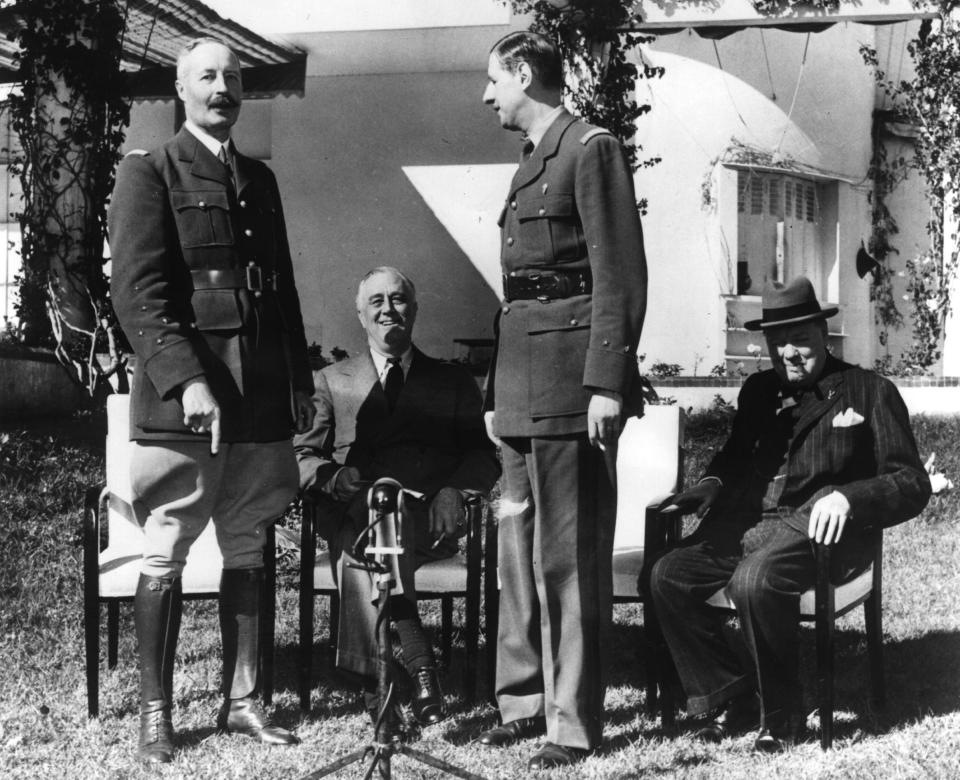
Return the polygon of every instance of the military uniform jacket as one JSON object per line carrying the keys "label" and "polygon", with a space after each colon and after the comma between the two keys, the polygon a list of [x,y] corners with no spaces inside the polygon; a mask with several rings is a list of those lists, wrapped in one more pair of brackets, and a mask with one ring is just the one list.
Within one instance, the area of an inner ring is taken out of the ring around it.
{"label": "military uniform jacket", "polygon": [[742,388],[730,437],[706,470],[706,475],[718,477],[725,485],[711,514],[750,524],[759,520],[768,483],[775,478],[784,480],[775,511],[790,525],[806,534],[812,504],[835,489],[847,498],[851,507],[850,528],[887,527],[917,516],[932,495],[929,479],[918,454],[907,411],[898,390],[887,378],[828,356],[824,374],[800,402],[793,433],[783,454],[783,444],[776,441],[777,414],[781,407],[781,384],[773,369],[750,375]]}
{"label": "military uniform jacket", "polygon": [[[111,294],[118,318],[136,356],[131,402],[131,436],[135,439],[197,439],[184,425],[180,386],[190,378],[205,376],[220,407],[223,441],[279,441],[292,435],[291,390],[314,391],[278,188],[273,174],[263,163],[234,153],[236,186],[224,165],[185,127],[171,140],[150,154],[129,154],[119,166],[108,214],[112,265]],[[259,297],[249,288],[265,287]]]}
{"label": "military uniform jacket", "polygon": [[505,301],[497,317],[495,354],[486,387],[485,410],[495,410],[495,432],[501,436],[537,436],[567,434],[586,431],[586,412],[591,395],[598,389],[620,392],[625,398],[628,412],[639,409],[636,354],[646,307],[647,272],[642,235],[631,172],[623,149],[616,137],[564,113],[553,122],[528,159],[521,164],[512,181],[501,217],[501,257],[503,274],[529,275],[546,270],[589,270],[592,275],[593,292],[542,303],[537,300]]}
{"label": "military uniform jacket", "polygon": [[362,479],[394,478],[407,488],[425,493],[429,500],[443,486],[488,493],[501,473],[494,448],[486,435],[481,414],[481,396],[474,378],[461,366],[442,362],[414,349],[413,359],[394,411],[388,411],[387,400],[369,352],[329,366],[318,372],[314,400],[317,411],[311,431],[296,436],[294,442],[303,488],[322,487],[343,465],[358,468]]}

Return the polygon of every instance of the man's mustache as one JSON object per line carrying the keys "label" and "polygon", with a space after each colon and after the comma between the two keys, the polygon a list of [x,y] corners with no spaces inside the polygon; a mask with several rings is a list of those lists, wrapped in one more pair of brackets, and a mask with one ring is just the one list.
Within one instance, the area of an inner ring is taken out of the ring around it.
{"label": "man's mustache", "polygon": [[209,105],[214,108],[231,108],[239,106],[239,102],[230,97],[219,97],[221,98],[216,98],[210,101]]}

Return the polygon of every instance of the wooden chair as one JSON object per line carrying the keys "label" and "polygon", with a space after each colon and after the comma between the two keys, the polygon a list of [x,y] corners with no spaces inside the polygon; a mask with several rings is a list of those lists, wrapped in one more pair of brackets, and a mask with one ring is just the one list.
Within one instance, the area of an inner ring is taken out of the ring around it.
{"label": "wooden chair", "polygon": [[[133,601],[139,578],[143,544],[143,532],[135,517],[129,474],[131,444],[128,439],[129,395],[111,395],[107,402],[108,430],[106,444],[105,484],[89,488],[86,493],[83,523],[84,611],[88,716],[97,717],[99,713],[100,605],[107,604],[107,666],[112,669],[117,665],[120,603]],[[209,523],[191,548],[182,577],[183,599],[218,598],[222,558],[217,544],[213,524]],[[268,705],[272,701],[276,563],[274,531],[270,524],[263,558],[265,574],[261,617],[261,677],[264,702]]]}
{"label": "wooden chair", "polygon": [[[872,562],[866,570],[844,582],[839,581],[829,545],[817,544],[815,586],[802,594],[800,604],[801,621],[815,623],[818,702],[821,732],[820,744],[823,750],[831,749],[833,740],[834,688],[834,637],[836,620],[863,604],[869,664],[872,700],[878,705],[884,704],[885,691],[882,652],[882,528],[872,533],[873,555]],[[674,727],[674,705],[671,684],[665,681],[675,673],[657,621],[647,619],[654,611],[645,598],[645,624],[653,651],[647,655],[648,698],[660,694],[661,723],[668,731]],[[680,540],[681,523],[679,517],[653,512],[648,515],[648,538],[652,549],[673,545]],[[722,588],[708,599],[708,604],[735,614],[735,606]]]}
{"label": "wooden chair", "polygon": [[[472,498],[467,502],[468,516],[464,550],[449,558],[424,564],[414,573],[418,601],[439,599],[441,603],[441,661],[446,668],[450,664],[453,627],[453,599],[465,599],[464,638],[466,657],[463,684],[468,697],[475,691],[480,624],[480,607],[482,562],[482,499]],[[301,575],[299,601],[300,629],[300,657],[298,681],[301,709],[305,712],[310,709],[314,631],[314,597],[320,595],[329,598],[329,616],[330,646],[335,648],[337,626],[339,618],[339,596],[333,574],[331,557],[328,551],[317,551],[318,505],[306,495],[303,500],[301,534]]]}

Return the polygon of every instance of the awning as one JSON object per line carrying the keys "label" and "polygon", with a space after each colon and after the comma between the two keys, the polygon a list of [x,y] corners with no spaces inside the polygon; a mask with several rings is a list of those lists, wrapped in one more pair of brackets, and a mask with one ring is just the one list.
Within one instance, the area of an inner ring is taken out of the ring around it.
{"label": "awning", "polygon": [[[174,96],[175,67],[177,55],[182,47],[192,39],[202,36],[214,37],[229,45],[238,56],[243,70],[244,93],[247,98],[280,94],[303,94],[305,76],[306,54],[297,49],[266,38],[229,19],[225,19],[197,0],[122,0],[121,8],[126,15],[121,67],[129,76],[129,94],[135,98],[165,98]],[[17,45],[10,39],[23,23],[24,2],[0,9],[0,83],[17,83],[20,79],[16,61]]]}
{"label": "awning", "polygon": [[643,4],[643,21],[630,29],[655,34],[670,34],[691,28],[704,38],[721,38],[749,27],[764,27],[799,32],[819,32],[839,22],[851,22],[867,24],[890,24],[918,19],[937,18],[939,14],[935,2],[920,0],[841,0],[836,6],[825,7],[808,4],[789,5],[785,3],[774,13],[760,13],[750,0],[725,0],[715,3],[692,2],[679,3],[675,0],[647,0]]}

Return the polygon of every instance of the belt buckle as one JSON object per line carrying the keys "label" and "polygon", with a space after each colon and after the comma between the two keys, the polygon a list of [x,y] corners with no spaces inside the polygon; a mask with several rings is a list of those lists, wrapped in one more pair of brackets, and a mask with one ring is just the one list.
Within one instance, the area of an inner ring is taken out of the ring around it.
{"label": "belt buckle", "polygon": [[262,294],[263,288],[263,276],[261,268],[255,265],[249,265],[245,268],[246,276],[247,289],[253,292],[258,297]]}

